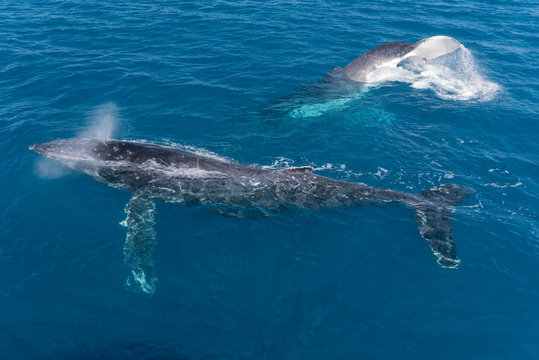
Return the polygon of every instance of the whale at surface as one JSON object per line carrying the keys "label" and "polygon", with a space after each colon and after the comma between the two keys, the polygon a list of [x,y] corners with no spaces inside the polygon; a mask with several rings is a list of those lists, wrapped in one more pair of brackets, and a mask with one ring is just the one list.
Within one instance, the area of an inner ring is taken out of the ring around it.
{"label": "whale at surface", "polygon": [[435,59],[441,56],[449,54],[464,47],[456,39],[446,36],[434,36],[419,41],[412,44],[402,41],[391,42],[377,47],[363,54],[341,69],[337,67],[333,71],[341,71],[345,78],[358,82],[367,82],[369,74],[381,67],[388,66],[396,66],[404,62],[411,62],[417,64],[423,64],[427,61]]}
{"label": "whale at surface", "polygon": [[170,147],[131,141],[87,139],[62,139],[34,145],[30,148],[45,157],[60,162],[77,171],[88,175],[113,187],[128,191],[133,194],[125,209],[128,217],[121,223],[128,229],[124,251],[125,257],[135,281],[143,291],[150,294],[154,293],[157,281],[152,256],[156,235],[154,228],[155,200],[190,205],[205,205],[225,215],[256,218],[278,213],[293,214],[303,209],[314,210],[352,206],[368,203],[400,203],[415,209],[420,233],[428,242],[440,265],[447,268],[456,268],[459,263],[456,253],[450,219],[455,206],[465,198],[466,193],[459,185],[447,184],[416,194],[412,194],[332,179],[314,174],[311,167],[298,167],[279,170],[271,170],[238,163],[214,156]]}
{"label": "whale at surface", "polygon": [[[474,65],[471,53],[456,39],[446,36],[434,36],[412,43],[397,41],[381,45],[363,54],[342,68],[336,67],[319,81],[301,88],[292,94],[276,100],[264,108],[270,120],[284,116],[293,119],[302,119],[315,118],[332,112],[345,111],[365,97],[372,87],[377,87],[385,82],[392,81],[408,82],[417,88],[432,88],[440,97],[466,100],[492,93],[497,86],[482,79]],[[382,120],[392,119],[392,115],[380,107],[375,109],[363,108],[361,111],[367,114],[367,125],[373,125],[370,114],[381,115]],[[444,58],[449,64],[434,64],[440,57],[455,53],[455,59]]]}

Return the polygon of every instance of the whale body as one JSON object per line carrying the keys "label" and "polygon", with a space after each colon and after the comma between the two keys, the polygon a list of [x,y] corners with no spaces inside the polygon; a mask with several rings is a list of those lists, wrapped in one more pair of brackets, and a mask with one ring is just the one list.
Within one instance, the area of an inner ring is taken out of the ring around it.
{"label": "whale body", "polygon": [[121,223],[128,229],[124,253],[133,278],[144,292],[152,294],[157,283],[152,257],[156,236],[154,229],[155,200],[192,205],[205,205],[225,215],[256,218],[278,213],[293,214],[304,209],[314,210],[361,205],[367,203],[401,203],[414,209],[421,236],[427,240],[440,265],[447,268],[456,268],[459,264],[453,239],[451,214],[455,206],[465,198],[466,193],[459,185],[445,184],[418,194],[412,194],[355,183],[336,180],[314,174],[311,167],[297,167],[280,170],[271,170],[239,163],[215,156],[164,146],[132,141],[89,139],[61,139],[34,145],[29,148],[47,158],[59,161],[78,172],[86,174],[113,187],[128,191],[133,194],[125,209],[128,217]]}
{"label": "whale body", "polygon": [[364,82],[368,81],[368,75],[377,69],[384,66],[395,66],[406,61],[422,64],[428,61],[453,52],[464,47],[456,39],[446,36],[435,36],[424,39],[412,44],[402,41],[391,42],[377,47],[363,54],[341,69],[337,68],[333,70],[337,71],[341,70],[343,75],[348,79],[359,82]]}

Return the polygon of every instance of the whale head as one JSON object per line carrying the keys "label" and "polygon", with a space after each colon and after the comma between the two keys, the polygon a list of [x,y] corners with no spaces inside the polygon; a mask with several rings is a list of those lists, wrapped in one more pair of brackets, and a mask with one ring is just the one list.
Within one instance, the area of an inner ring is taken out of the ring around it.
{"label": "whale head", "polygon": [[47,142],[38,143],[28,148],[34,151],[40,155],[51,159],[63,162],[64,161],[95,160],[98,154],[95,147],[99,144],[99,140],[64,139],[60,139]]}
{"label": "whale head", "polygon": [[78,172],[92,176],[97,180],[124,187],[132,190],[154,181],[158,178],[172,177],[176,174],[178,169],[189,172],[189,168],[196,168],[195,171],[205,171],[205,165],[207,161],[201,158],[176,149],[133,141],[94,139],[60,139],[36,144],[28,148],[44,157],[61,163]]}
{"label": "whale head", "polygon": [[112,161],[107,155],[109,152],[105,150],[109,147],[106,140],[94,139],[60,139],[47,142],[38,143],[28,148],[34,151],[44,157],[61,163],[78,172],[85,173],[94,176],[99,173],[104,166],[110,167]]}

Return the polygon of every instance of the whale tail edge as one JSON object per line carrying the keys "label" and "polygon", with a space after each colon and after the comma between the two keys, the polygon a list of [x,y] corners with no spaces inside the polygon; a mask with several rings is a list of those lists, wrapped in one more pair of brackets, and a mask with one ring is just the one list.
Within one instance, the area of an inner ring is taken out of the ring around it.
{"label": "whale tail edge", "polygon": [[437,263],[444,268],[451,268],[456,269],[460,262],[456,253],[456,249],[453,237],[452,224],[451,220],[453,220],[452,214],[456,206],[464,200],[467,195],[467,191],[461,187],[455,184],[445,184],[441,186],[419,193],[420,202],[412,206],[416,211],[415,218],[419,224],[418,228],[422,237],[428,241],[431,249],[437,258]]}

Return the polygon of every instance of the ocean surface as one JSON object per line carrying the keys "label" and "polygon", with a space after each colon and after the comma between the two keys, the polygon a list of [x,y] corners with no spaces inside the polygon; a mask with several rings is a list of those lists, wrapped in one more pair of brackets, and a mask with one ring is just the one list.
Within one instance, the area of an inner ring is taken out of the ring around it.
{"label": "ocean surface", "polygon": [[[539,359],[539,240],[537,215],[539,187],[539,79],[539,7],[536,1],[289,1],[0,1],[0,313],[0,359]],[[469,190],[468,198],[454,211],[453,231],[460,263],[458,270],[440,268],[426,241],[420,236],[411,210],[403,206],[370,206],[321,211],[296,217],[272,216],[256,220],[221,216],[204,208],[157,202],[155,266],[160,281],[153,296],[125,283],[130,271],[122,259],[126,230],[121,224],[130,195],[41,158],[27,147],[38,142],[70,137],[109,137],[200,149],[240,162],[277,169],[310,164],[322,176],[414,193],[446,183],[456,183]],[[364,84],[335,81],[328,89],[322,79],[336,66],[343,67],[365,51],[394,40],[414,42],[437,34],[455,38],[465,47],[417,68],[403,66],[380,69]]]}

